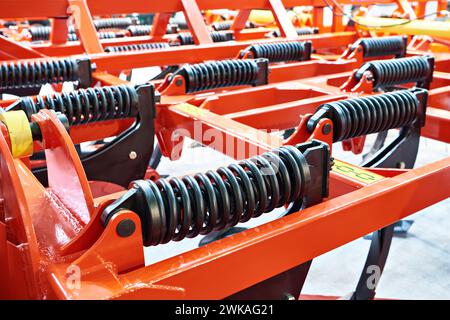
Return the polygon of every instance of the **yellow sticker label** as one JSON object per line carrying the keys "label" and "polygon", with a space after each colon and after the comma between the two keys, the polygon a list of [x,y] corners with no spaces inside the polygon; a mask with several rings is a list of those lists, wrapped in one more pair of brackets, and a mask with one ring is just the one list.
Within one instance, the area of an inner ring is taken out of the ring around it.
{"label": "yellow sticker label", "polygon": [[186,103],[180,103],[182,104],[177,104],[175,107],[179,110],[189,114],[190,115],[195,116],[199,116],[203,115],[209,111],[206,110],[193,105]]}
{"label": "yellow sticker label", "polygon": [[384,179],[384,177],[380,175],[364,169],[353,165],[336,160],[334,160],[334,164],[332,170],[336,172],[361,182],[369,184]]}

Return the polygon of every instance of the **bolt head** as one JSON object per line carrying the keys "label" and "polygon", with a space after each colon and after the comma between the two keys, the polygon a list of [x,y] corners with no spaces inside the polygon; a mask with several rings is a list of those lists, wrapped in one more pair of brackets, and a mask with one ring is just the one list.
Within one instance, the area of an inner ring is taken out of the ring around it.
{"label": "bolt head", "polygon": [[406,167],[406,163],[402,161],[401,161],[397,163],[397,168],[401,169],[405,169]]}
{"label": "bolt head", "polygon": [[325,124],[322,129],[322,133],[325,135],[328,135],[331,131],[331,125],[329,124]]}
{"label": "bolt head", "polygon": [[283,300],[288,300],[293,301],[297,299],[291,294],[289,293],[286,293],[283,298],[285,299]]}
{"label": "bolt head", "polygon": [[131,151],[129,154],[129,158],[132,160],[135,160],[137,157],[137,153],[135,151]]}
{"label": "bolt head", "polygon": [[133,220],[129,219],[125,219],[121,221],[120,221],[116,228],[116,230],[117,234],[121,237],[128,237],[132,235],[135,231],[136,230],[136,226]]}

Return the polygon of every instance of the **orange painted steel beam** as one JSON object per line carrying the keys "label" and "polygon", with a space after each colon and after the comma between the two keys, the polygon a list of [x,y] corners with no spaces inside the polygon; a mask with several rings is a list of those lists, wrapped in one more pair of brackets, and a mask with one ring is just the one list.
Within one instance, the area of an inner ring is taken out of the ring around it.
{"label": "orange painted steel beam", "polygon": [[294,39],[298,37],[294,26],[288,16],[285,8],[281,0],[268,0],[270,8],[276,22],[279,27],[280,32],[282,36],[287,38]]}
{"label": "orange painted steel beam", "polygon": [[0,51],[4,51],[7,55],[15,58],[16,59],[21,59],[40,58],[45,57],[45,55],[29,47],[19,43],[0,35]]}
{"label": "orange painted steel beam", "polygon": [[[151,0],[130,0],[126,1],[116,0],[86,0],[92,15],[130,14],[137,13],[176,12],[184,10],[180,0],[155,1]],[[4,19],[21,17],[26,18],[59,17],[67,16],[67,0],[42,0],[38,2],[31,0],[2,0],[2,7],[4,7],[0,13],[0,19]],[[222,0],[196,0],[200,10],[229,9],[233,10],[250,9],[271,9],[267,0],[242,0],[238,1]],[[323,0],[282,0],[283,7],[308,6],[324,7],[325,4]],[[391,0],[362,0],[357,3],[361,5],[378,3],[381,4],[390,4],[396,2]],[[354,5],[354,0],[340,0],[339,3],[345,5],[345,4]]]}
{"label": "orange painted steel beam", "polygon": [[[185,51],[185,58],[193,61],[197,61],[228,58],[235,57],[240,50],[254,43],[254,38],[251,37],[242,41],[214,43],[213,45],[207,45],[187,46],[166,48],[152,52],[126,53],[116,54],[119,57],[136,54],[151,54],[155,56],[160,56],[160,62],[165,57],[171,57],[178,54],[178,51]],[[356,32],[341,32],[337,33],[330,33],[300,36],[297,38],[304,41],[310,40],[315,49],[320,49],[339,48],[346,47],[349,43],[353,43],[357,38]],[[51,56],[61,56],[83,54],[84,50],[78,41],[73,43],[69,43],[63,46],[53,46],[46,44],[32,45],[31,47],[43,54]],[[152,42],[150,37],[128,37],[130,38],[112,39],[107,39],[99,41],[103,47],[120,45],[144,43]],[[258,39],[258,43],[287,41],[279,37],[278,39]],[[111,59],[115,55],[109,55]]]}
{"label": "orange painted steel beam", "polygon": [[[430,90],[429,91],[429,104],[436,108],[445,110],[450,111],[450,107],[449,100],[448,96],[450,91],[450,85],[446,85],[438,88],[434,88]],[[433,86],[433,81],[432,84]]]}
{"label": "orange painted steel beam", "polygon": [[234,19],[231,28],[231,30],[233,30],[236,32],[241,32],[244,28],[245,30],[246,22],[248,21],[251,11],[252,10],[247,9],[243,9],[241,10],[240,10]]}
{"label": "orange painted steel beam", "polygon": [[[39,52],[46,55],[53,56],[67,56],[81,54],[85,54],[84,49],[82,45],[79,41],[70,41],[63,45],[55,46],[49,43],[45,43],[37,44],[31,43],[30,47]],[[146,43],[152,42],[152,38],[149,36],[140,36],[138,37],[130,37],[107,39],[101,39],[100,44],[104,47],[111,46],[115,46]]]}
{"label": "orange painted steel beam", "polygon": [[[285,6],[312,5],[323,9],[323,0],[302,0],[292,1],[270,0],[266,1],[256,0],[244,0],[237,3],[224,0],[219,1],[205,0],[170,0],[162,2],[133,0],[124,2],[115,0],[110,1],[100,0],[71,0],[67,2],[62,0],[47,0],[40,2],[38,6],[28,0],[24,0],[20,4],[16,1],[11,4],[13,8],[6,8],[0,14],[0,18],[52,18],[65,18],[74,17],[76,24],[81,24],[86,31],[79,34],[82,43],[87,53],[102,52],[98,37],[94,35],[89,16],[94,15],[129,14],[137,12],[155,12],[158,23],[164,25],[168,18],[158,21],[159,14],[167,15],[174,12],[183,11],[196,43],[211,43],[212,41],[208,33],[200,10],[219,9],[227,8],[247,11],[256,8],[266,8],[272,11],[282,35],[292,38],[297,36],[294,28],[286,13]],[[161,39],[162,34],[158,27],[153,39]],[[59,30],[55,44],[61,44],[63,40]],[[339,25],[331,31],[344,29]],[[7,6],[12,2],[7,0],[2,3]],[[361,3],[373,3],[373,0],[367,0]],[[20,13],[14,10],[20,7]],[[394,1],[386,0],[387,4]],[[320,10],[317,14],[323,14]],[[323,27],[321,23],[318,27]],[[400,2],[404,0],[395,0]]]}
{"label": "orange painted steel beam", "polygon": [[[205,60],[218,60],[236,57],[239,51],[254,43],[254,41],[245,41],[229,43],[225,42],[206,45],[191,46],[184,48],[183,46],[145,52],[129,52],[112,55],[106,54],[89,56],[94,63],[95,62],[99,71],[112,70],[124,70],[141,67],[167,65],[183,63],[193,63],[202,62]],[[352,32],[343,32],[334,35],[311,35],[302,39],[311,41],[314,48],[342,47],[354,41],[356,34]],[[275,41],[268,39],[260,39],[261,43]],[[330,43],[331,37],[333,37],[332,43]],[[278,39],[277,41],[283,41],[283,39]]]}
{"label": "orange painted steel beam", "polygon": [[339,96],[333,95],[327,95],[314,98],[306,98],[301,100],[288,102],[266,106],[259,108],[253,108],[249,110],[245,110],[226,114],[225,116],[228,118],[255,128],[268,130],[271,129],[284,130],[296,127],[300,122],[300,115],[304,115],[310,113],[314,113],[320,105],[341,99],[348,98],[344,95]]}
{"label": "orange painted steel beam", "polygon": [[155,14],[152,26],[151,33],[151,38],[156,41],[159,41],[163,39],[167,31],[167,26],[169,22],[172,15],[171,13],[158,13],[156,14]]}
{"label": "orange painted steel beam", "polygon": [[[166,143],[171,142],[176,144],[182,141],[171,139],[175,131],[179,137],[189,135],[189,137],[225,154],[236,159],[244,159],[274,148],[282,145],[282,140],[277,137],[256,129],[223,117],[207,110],[195,108],[185,109],[177,105],[158,108],[157,116],[157,125],[156,130],[161,149],[166,156],[171,156],[171,159],[177,159],[181,154],[172,152],[177,151],[182,151],[178,149],[173,149]],[[204,140],[204,133],[212,132],[218,138],[211,137]]]}
{"label": "orange painted steel beam", "polygon": [[104,52],[102,46],[99,41],[98,35],[92,19],[91,13],[88,7],[86,0],[68,0],[70,10],[74,19],[75,25],[75,29],[77,30],[77,34],[84,48],[85,52],[89,54],[100,53]]}
{"label": "orange painted steel beam", "polygon": [[213,43],[208,31],[207,27],[205,23],[201,12],[195,0],[180,0],[183,8],[183,12],[192,35],[194,39],[195,44],[209,44]]}
{"label": "orange painted steel beam", "polygon": [[54,45],[61,45],[66,43],[68,38],[68,22],[67,18],[53,18],[51,21],[51,25],[50,42]]}
{"label": "orange painted steel beam", "polygon": [[422,130],[421,135],[425,137],[437,140],[448,143],[450,143],[450,111],[428,107],[426,113],[426,121],[425,126]]}

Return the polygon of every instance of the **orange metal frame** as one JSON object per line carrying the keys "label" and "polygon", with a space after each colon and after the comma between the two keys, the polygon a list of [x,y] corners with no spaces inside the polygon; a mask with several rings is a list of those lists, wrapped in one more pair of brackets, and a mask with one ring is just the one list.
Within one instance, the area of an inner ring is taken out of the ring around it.
{"label": "orange metal frame", "polygon": [[[129,238],[119,238],[115,231],[118,222],[125,218],[130,219],[140,226],[139,218],[132,212],[124,211],[115,216],[113,221],[103,230],[98,217],[103,207],[121,194],[115,194],[94,200],[75,149],[63,127],[50,111],[42,111],[33,118],[43,130],[43,144],[47,151],[50,187],[46,189],[39,184],[23,162],[12,158],[7,141],[0,136],[2,186],[7,226],[14,229],[14,238],[8,238],[6,251],[11,268],[25,255],[29,260],[28,269],[10,268],[4,283],[14,285],[9,297],[37,297],[74,299],[95,298],[125,298],[180,299],[223,298],[350,241],[402,218],[449,196],[447,188],[434,189],[434,185],[450,178],[450,158],[421,168],[408,171],[400,170],[376,170],[387,178],[368,185],[336,173],[331,175],[329,199],[323,203],[262,226],[152,265],[144,267],[142,241],[139,231]],[[264,150],[272,149],[279,141],[240,135],[227,128],[224,135],[243,140],[248,146],[255,145]],[[67,272],[69,265],[76,265],[82,269],[80,288],[71,288]],[[199,116],[201,123],[216,123],[212,113]],[[392,204],[386,213],[383,209],[387,200]],[[245,266],[238,273],[234,272],[234,266]],[[200,280],[212,279],[206,283]],[[50,255],[47,248],[52,248]]]}
{"label": "orange metal frame", "polygon": [[[45,17],[52,18],[53,23],[51,43],[42,45],[32,46],[36,54],[55,55],[70,55],[82,53],[102,53],[104,45],[119,45],[131,42],[135,43],[144,42],[161,41],[164,36],[169,19],[172,13],[181,11],[185,14],[188,25],[196,44],[207,44],[212,42],[207,32],[207,28],[202,15],[202,11],[226,8],[239,11],[232,28],[238,40],[259,38],[264,34],[259,30],[247,31],[243,29],[252,9],[267,9],[272,11],[276,23],[283,37],[292,38],[298,38],[293,25],[287,16],[285,7],[304,6],[313,6],[313,23],[323,32],[343,32],[347,27],[343,25],[342,18],[334,17],[331,27],[323,26],[323,11],[329,4],[323,0],[250,0],[236,1],[222,0],[218,1],[210,0],[173,0],[161,2],[135,0],[131,1],[81,0],[47,0],[37,3],[30,1],[23,1],[23,5],[16,1],[2,1],[3,10],[0,14],[0,19],[29,18],[40,18]],[[92,16],[102,16],[116,14],[130,14],[137,13],[156,13],[151,34],[147,37],[139,37],[135,39],[117,39],[100,41],[95,32],[92,21]],[[367,5],[389,3],[396,3],[400,11],[411,15],[415,14],[409,2],[401,0],[366,0],[360,1],[346,0],[339,2],[343,5]],[[62,44],[63,39],[67,39],[67,26],[64,22],[70,17],[76,15],[74,20],[80,36],[80,44]],[[10,43],[8,47],[4,47],[8,52],[14,44]],[[331,3],[331,7],[335,10],[335,6]],[[422,7],[418,7],[419,14]],[[440,6],[442,1],[438,1]]]}
{"label": "orange metal frame", "polygon": [[[384,169],[371,170],[385,178],[373,183],[365,183],[332,170],[330,180],[330,196],[322,203],[288,216],[152,265],[145,266],[140,232],[136,232],[128,238],[120,238],[115,231],[118,223],[124,219],[133,220],[140,231],[140,221],[136,213],[123,210],[103,229],[98,216],[104,207],[120,196],[122,192],[94,198],[73,143],[95,140],[118,134],[130,125],[130,121],[111,121],[74,127],[69,135],[53,113],[44,110],[32,117],[42,130],[43,140],[40,147],[45,150],[49,175],[49,187],[45,188],[33,177],[27,161],[12,158],[10,142],[4,126],[0,123],[0,177],[0,297],[80,299],[93,298],[132,299],[219,299],[224,298],[289,269],[373,231],[388,225],[450,196],[448,188],[433,188],[450,180],[450,157],[414,170]],[[352,31],[297,37],[283,6],[310,5],[323,10],[323,0],[296,1],[292,0],[198,1],[124,1],[45,0],[38,3],[27,1],[19,10],[18,1],[1,2],[0,18],[25,17],[68,17],[68,4],[81,7],[80,44],[60,44],[66,37],[64,27],[53,29],[52,44],[28,47],[0,36],[3,60],[32,59],[85,53],[97,67],[96,80],[105,86],[124,82],[113,75],[134,68],[198,62],[236,57],[239,51],[254,42],[249,39],[230,43],[211,43],[200,10],[227,8],[241,10],[234,27],[239,31],[251,8],[272,9],[283,37],[310,40],[318,53],[343,52],[346,46],[357,39],[358,34]],[[251,88],[237,87],[191,95],[176,91],[164,93],[157,110],[156,131],[163,153],[173,159],[179,158],[170,139],[175,130],[183,129],[198,141],[237,159],[243,159],[285,144],[291,144],[313,138],[332,143],[332,133],[310,137],[299,131],[302,127],[302,119],[324,103],[346,98],[355,94],[341,91],[340,86],[362,62],[362,57],[339,58],[331,54],[317,54],[311,61],[271,64],[268,85]],[[426,126],[422,131],[423,136],[450,142],[450,110],[447,104],[450,93],[450,54],[436,54],[436,71],[430,94]],[[140,39],[99,41],[92,23],[92,15],[158,11],[152,35]],[[184,11],[197,45],[152,51],[115,54],[103,53],[103,47],[108,44],[147,42],[162,38],[170,12]],[[297,132],[293,139],[285,141],[258,129],[286,129],[295,127]],[[195,134],[199,124],[202,130],[213,128],[223,136],[219,143]],[[81,287],[73,288],[68,271],[72,265],[81,267]],[[12,101],[1,101],[0,106],[7,106]],[[260,41],[282,41],[286,39],[267,40]],[[387,211],[385,203],[391,204]]]}

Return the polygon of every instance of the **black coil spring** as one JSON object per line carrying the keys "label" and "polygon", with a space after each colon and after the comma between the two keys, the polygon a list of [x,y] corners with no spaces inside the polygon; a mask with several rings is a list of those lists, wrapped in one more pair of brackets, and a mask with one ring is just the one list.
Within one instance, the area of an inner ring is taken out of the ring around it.
{"label": "black coil spring", "polygon": [[76,33],[69,33],[68,36],[68,40],[69,42],[74,41],[78,41],[78,37]]}
{"label": "black coil spring", "polygon": [[4,23],[3,21],[3,25],[5,28],[9,28],[17,26],[17,22],[15,21],[5,21]]}
{"label": "black coil spring", "polygon": [[32,115],[43,109],[55,110],[67,116],[70,125],[75,125],[107,120],[135,117],[137,113],[138,95],[134,87],[123,85],[118,86],[97,87],[85,89],[81,89],[67,93],[68,92],[50,94],[45,96],[37,96],[35,101],[29,97],[21,99],[21,107],[30,119]]}
{"label": "black coil spring", "polygon": [[29,32],[31,36],[31,40],[34,41],[42,41],[49,40],[51,31],[51,27],[49,26],[32,26],[29,28]]}
{"label": "black coil spring", "polygon": [[[32,41],[42,41],[49,40],[50,38],[51,30],[51,26],[31,26],[29,30],[30,33],[32,38]],[[76,36],[77,38],[74,25],[70,25],[68,29],[68,41],[77,41]]]}
{"label": "black coil spring", "polygon": [[145,36],[150,35],[151,29],[152,31],[152,26],[150,25],[132,25],[128,27],[127,30],[129,32],[130,36],[136,37],[137,36]]}
{"label": "black coil spring", "polygon": [[[331,113],[334,133],[333,139],[335,142],[345,140],[351,138],[401,127],[411,124],[416,118],[419,107],[419,101],[414,93],[408,90],[399,90],[399,91],[364,97],[337,101],[325,104],[319,107],[315,114],[317,115],[322,112]],[[315,121],[314,116],[308,121]],[[312,129],[310,122],[307,128]]]}
{"label": "black coil spring", "polygon": [[[48,41],[50,38],[51,31],[51,27],[49,26],[32,26],[34,27],[30,27],[29,31],[33,42],[38,41]],[[100,31],[96,33],[98,34],[99,39],[110,39],[114,38],[123,37],[124,36],[120,34],[112,31]],[[68,40],[69,41],[78,41],[78,37],[73,28],[74,33],[73,31],[72,33],[69,27]]]}
{"label": "black coil spring", "polygon": [[124,34],[120,33],[117,33],[113,31],[100,31],[98,32],[97,32],[99,39],[111,39],[124,37]]}
{"label": "black coil spring", "polygon": [[[314,27],[303,27],[301,28],[296,28],[296,32],[298,36],[307,35],[317,34],[319,33],[319,29]],[[275,37],[279,37],[281,36],[281,32],[279,30],[275,30],[272,32],[272,36]]]}
{"label": "black coil spring", "polygon": [[252,45],[243,50],[243,53],[248,52],[252,52],[253,58],[267,58],[270,62],[293,61],[302,61],[310,59],[311,47],[311,42],[299,42],[282,42],[264,43]]}
{"label": "black coil spring", "polygon": [[[217,231],[234,226],[240,222],[244,222],[280,207],[302,198],[305,192],[305,175],[309,173],[308,165],[302,153],[296,148],[292,146],[286,146],[247,160],[211,171],[181,178],[161,179],[155,182],[148,180],[141,180],[133,182],[133,188],[137,189],[146,195],[143,201],[147,204],[137,209],[141,219],[144,242],[145,246],[151,246],[207,234],[213,231]],[[108,213],[108,207],[103,213]],[[108,219],[102,216],[103,221]]]}
{"label": "black coil spring", "polygon": [[225,60],[201,63],[197,64],[187,64],[181,67],[174,75],[180,74],[184,76],[186,81],[186,93],[190,93],[224,87],[254,84],[257,81],[260,70],[257,60],[252,60],[248,59],[242,60],[233,60]]}
{"label": "black coil spring", "polygon": [[366,71],[371,71],[374,77],[373,87],[376,89],[379,88],[413,82],[418,82],[427,80],[431,81],[431,77],[433,72],[434,61],[432,57],[424,56],[416,56],[412,57],[389,60],[370,61],[366,63],[357,71],[356,75],[357,79],[360,79]]}
{"label": "black coil spring", "polygon": [[397,57],[403,57],[406,53],[406,39],[402,36],[389,36],[391,37],[369,38],[363,38],[358,40],[352,47],[355,48],[361,44],[364,50],[363,55],[365,57],[377,57],[381,56],[394,55]]}
{"label": "black coil spring", "polygon": [[136,24],[137,20],[134,18],[128,17],[124,17],[122,18],[107,18],[94,20],[94,26],[95,26],[97,30],[106,29],[126,29],[130,26]]}
{"label": "black coil spring", "polygon": [[232,21],[219,21],[212,24],[212,28],[216,31],[221,31],[230,30],[233,23]]}
{"label": "black coil spring", "polygon": [[153,43],[136,44],[128,45],[105,47],[105,52],[121,52],[136,51],[151,50],[168,48],[170,46],[169,43],[165,42],[157,42]]}
{"label": "black coil spring", "polygon": [[[212,31],[209,33],[213,42],[224,42],[234,40],[234,34],[230,32],[218,31]],[[180,45],[191,45],[195,43],[193,37],[191,33],[183,32],[185,33],[179,33],[177,37],[178,41],[179,41]]]}
{"label": "black coil spring", "polygon": [[194,44],[194,40],[192,35],[190,33],[182,32],[184,33],[179,33],[177,36],[178,42],[179,40],[180,45],[189,45]]}
{"label": "black coil spring", "polygon": [[49,84],[61,83],[65,81],[75,81],[79,80],[79,75],[77,71],[78,67],[77,59],[62,59],[10,62],[12,63],[3,62],[0,67],[0,88],[19,88],[34,87],[50,83]]}
{"label": "black coil spring", "polygon": [[[146,36],[150,35],[152,29],[152,25],[132,25],[127,28],[127,30],[130,36],[134,37],[141,36]],[[179,29],[177,25],[173,24],[171,24],[167,26],[166,34],[171,34],[178,33]]]}

